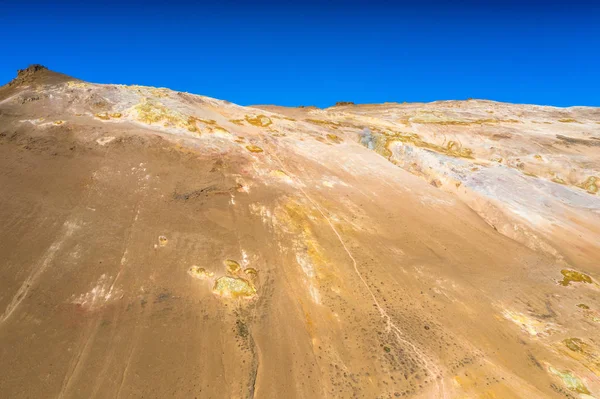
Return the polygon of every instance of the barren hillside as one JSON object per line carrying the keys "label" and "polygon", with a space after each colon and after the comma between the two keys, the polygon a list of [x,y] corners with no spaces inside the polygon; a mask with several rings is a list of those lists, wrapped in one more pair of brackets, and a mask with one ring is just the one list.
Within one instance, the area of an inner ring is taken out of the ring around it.
{"label": "barren hillside", "polygon": [[339,105],[325,109],[266,106],[244,107],[211,98],[159,88],[88,83],[32,65],[0,90],[0,391],[2,397],[116,398],[120,397],[237,398],[600,398],[600,109],[586,107],[558,108],[475,100],[409,104]]}

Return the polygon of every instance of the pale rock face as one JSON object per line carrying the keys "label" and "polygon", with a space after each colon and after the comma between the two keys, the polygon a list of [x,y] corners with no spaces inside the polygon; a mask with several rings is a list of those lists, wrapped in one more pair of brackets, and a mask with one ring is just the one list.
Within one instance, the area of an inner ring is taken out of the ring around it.
{"label": "pale rock face", "polygon": [[325,109],[266,106],[244,107],[211,98],[159,88],[87,83],[34,66],[20,72],[17,79],[0,89],[0,255],[0,343],[11,350],[0,351],[0,391],[8,397],[133,397],[414,397],[418,398],[525,397],[600,398],[600,285],[600,108],[557,108],[476,100],[405,104],[341,105]]}
{"label": "pale rock face", "polygon": [[[268,106],[261,108],[295,116],[316,125],[315,130],[331,131],[340,136],[376,151],[394,164],[455,195],[477,212],[491,225],[502,233],[534,249],[542,249],[554,254],[559,254],[552,243],[558,241],[566,247],[576,247],[581,239],[591,244],[600,242],[597,226],[600,219],[600,198],[597,194],[600,186],[600,109],[588,107],[559,108],[531,105],[517,105],[478,100],[464,101],[447,101],[424,104],[395,104],[339,106],[324,110],[296,109]],[[592,223],[579,223],[587,219]]]}

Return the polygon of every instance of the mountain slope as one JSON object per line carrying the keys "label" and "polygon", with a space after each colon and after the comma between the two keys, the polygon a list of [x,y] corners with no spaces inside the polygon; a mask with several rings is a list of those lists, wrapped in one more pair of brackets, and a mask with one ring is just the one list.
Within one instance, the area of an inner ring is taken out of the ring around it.
{"label": "mountain slope", "polygon": [[598,176],[598,109],[561,109],[477,101],[419,104],[345,105],[322,110],[240,106],[210,98],[151,87],[90,84],[34,67],[0,90],[0,222],[0,343],[0,391],[11,397],[369,397],[579,397],[600,396],[598,271],[599,203],[591,177]]}

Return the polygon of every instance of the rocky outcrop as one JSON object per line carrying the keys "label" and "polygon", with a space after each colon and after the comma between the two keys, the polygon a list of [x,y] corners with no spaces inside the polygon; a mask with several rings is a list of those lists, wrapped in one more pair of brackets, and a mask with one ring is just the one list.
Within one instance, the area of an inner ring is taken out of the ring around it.
{"label": "rocky outcrop", "polygon": [[47,67],[39,64],[32,64],[26,68],[18,70],[15,78],[6,85],[10,87],[35,84],[52,84],[61,83],[70,80],[75,80],[69,76],[49,70]]}

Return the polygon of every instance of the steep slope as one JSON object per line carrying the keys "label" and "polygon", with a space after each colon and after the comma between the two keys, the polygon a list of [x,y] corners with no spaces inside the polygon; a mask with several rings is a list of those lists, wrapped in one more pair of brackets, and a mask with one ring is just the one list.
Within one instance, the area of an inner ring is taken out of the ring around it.
{"label": "steep slope", "polygon": [[[221,397],[225,398],[406,397],[600,397],[598,263],[598,196],[577,187],[583,176],[595,174],[599,163],[593,146],[597,109],[563,110],[480,102],[335,107],[326,110],[244,107],[205,97],[150,87],[91,84],[67,78],[47,82],[48,70],[36,68],[0,91],[0,218],[3,228],[0,234],[0,392],[9,397]],[[534,131],[511,129],[511,138],[494,139],[487,122],[447,124],[449,109],[479,115],[481,107],[501,114],[502,124],[521,127],[530,108],[545,122],[561,111],[584,123],[555,139],[549,125]],[[568,184],[555,183],[538,171],[539,178],[523,174],[537,157],[512,166],[540,136],[551,141],[552,154],[540,153],[551,171],[578,170],[560,177]],[[399,120],[423,108],[436,117],[435,122],[408,120],[400,130]],[[489,139],[508,162],[484,162]],[[528,223],[526,211],[544,218],[553,211],[552,225]],[[508,205],[513,201],[521,206],[521,215]],[[434,141],[443,132],[453,140]],[[541,206],[525,190],[535,191]]]}
{"label": "steep slope", "polygon": [[[560,108],[526,105],[516,105],[477,100],[470,100],[465,102],[449,101],[426,104],[395,104],[348,106],[338,106],[323,110],[307,108],[289,109],[278,107],[263,107],[341,132],[358,134],[362,143],[386,157],[392,162],[444,190],[453,193],[479,213],[489,224],[504,234],[534,249],[546,251],[558,257],[585,262],[592,259],[595,266],[594,254],[599,250],[600,236],[598,228],[599,201],[596,195],[600,186],[600,109],[585,107]],[[582,247],[589,251],[585,257],[580,254]]]}

